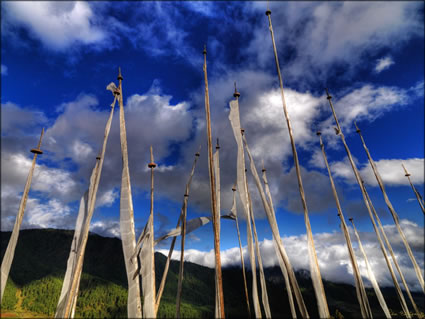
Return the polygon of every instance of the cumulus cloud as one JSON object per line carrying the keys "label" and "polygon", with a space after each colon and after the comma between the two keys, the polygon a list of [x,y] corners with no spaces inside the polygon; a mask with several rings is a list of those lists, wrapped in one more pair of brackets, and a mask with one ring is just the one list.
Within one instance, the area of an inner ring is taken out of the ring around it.
{"label": "cumulus cloud", "polygon": [[13,28],[22,27],[28,30],[30,35],[41,42],[46,47],[55,51],[64,51],[75,45],[102,45],[107,39],[107,34],[96,22],[95,14],[88,3],[79,1],[73,2],[31,2],[23,1],[21,2],[12,2],[4,3],[5,12],[4,17],[8,22],[7,26]]}
{"label": "cumulus cloud", "polygon": [[380,73],[385,70],[389,68],[390,66],[394,64],[392,57],[388,56],[387,57],[381,58],[377,60],[377,63],[375,67],[375,71],[376,73]]}
{"label": "cumulus cloud", "polygon": [[121,238],[120,233],[120,229],[119,220],[114,220],[107,219],[103,220],[93,221],[90,226],[90,231],[98,234],[102,236],[111,237]]}
{"label": "cumulus cloud", "polygon": [[[58,107],[59,116],[51,123],[47,123],[44,113],[24,108],[11,103],[5,104],[2,120],[2,219],[16,215],[18,200],[12,194],[18,194],[22,191],[31,163],[30,153],[23,154],[21,150],[36,147],[37,137],[29,135],[24,123],[30,118],[39,129],[40,123],[50,124],[47,128],[42,145],[44,153],[39,159],[35,169],[31,190],[35,192],[36,198],[54,199],[66,206],[77,202],[87,187],[89,178],[102,142],[103,132],[110,109],[100,109],[96,98],[90,95],[80,95],[73,101],[64,103]],[[142,191],[148,189],[148,173],[145,169],[149,160],[149,146],[154,145],[155,160],[159,165],[157,172],[157,180],[160,184],[173,186],[163,188],[165,193],[170,189],[184,187],[185,181],[181,180],[182,169],[174,169],[174,165],[162,163],[173,151],[173,144],[182,142],[190,137],[193,119],[188,110],[190,105],[184,101],[175,105],[170,104],[171,96],[163,95],[157,84],[143,95],[136,94],[128,98],[125,108],[128,144],[132,146],[129,151],[130,171],[132,175],[133,195],[137,196]],[[121,179],[121,157],[118,116],[118,112],[115,112],[103,167],[96,206],[111,206],[118,197],[118,189]],[[77,209],[68,212],[75,218]],[[56,225],[62,224],[59,215]],[[174,172],[174,177],[169,178],[169,172]],[[43,209],[53,209],[53,205],[47,206]],[[29,132],[33,135],[34,128]],[[73,227],[74,221],[69,226]],[[14,224],[5,223],[10,226]]]}
{"label": "cumulus cloud", "polygon": [[[424,158],[412,158],[410,159],[382,159],[375,162],[378,171],[385,185],[393,186],[402,185],[408,186],[409,182],[401,165],[403,163],[411,175],[412,183],[419,185],[424,185]],[[342,161],[332,163],[331,166],[332,172],[338,177],[343,178],[345,182],[355,184],[356,182],[354,174],[347,158]],[[357,164],[360,174],[367,185],[374,186],[378,186],[375,176],[369,162],[367,162],[360,165]]]}
{"label": "cumulus cloud", "polygon": [[108,207],[112,206],[112,205],[119,196],[119,193],[117,189],[111,189],[106,191],[105,191],[97,196],[96,204],[96,208],[97,207],[105,206]]}
{"label": "cumulus cloud", "polygon": [[[322,79],[334,76],[341,68],[345,71],[343,77],[339,76],[342,81],[349,79],[365,59],[384,48],[390,50],[404,43],[413,37],[423,37],[423,22],[419,12],[422,5],[418,3],[392,2],[384,5],[371,2],[337,2],[307,3],[289,2],[284,5],[280,3],[271,3],[273,25],[278,51],[284,60],[283,73],[290,81],[294,80],[306,83],[323,83]],[[267,27],[267,20],[265,16],[255,26],[254,34],[244,53],[253,58],[263,67],[274,63],[270,37]],[[257,15],[266,11],[266,4],[260,2],[253,4]]]}
{"label": "cumulus cloud", "polygon": [[[318,233],[314,235],[314,241],[322,277],[327,280],[346,283],[354,285],[353,270],[348,255],[348,251],[341,231],[328,233]],[[381,287],[392,287],[393,283],[375,235],[371,232],[359,232],[360,237],[375,276]],[[384,225],[385,231],[394,250],[395,254],[409,287],[413,291],[421,291],[421,287],[418,282],[414,270],[395,225]],[[291,263],[295,270],[309,269],[308,252],[306,234],[297,236],[283,236],[282,240]],[[413,250],[420,268],[424,267],[423,257],[424,241],[424,229],[415,223],[405,220],[401,220],[401,226]],[[193,249],[185,250],[184,259],[207,267],[214,268],[214,250],[205,252]],[[277,266],[278,263],[272,240],[264,239],[260,244],[260,250],[265,267]],[[240,255],[238,246],[221,252],[222,267],[240,266]],[[358,247],[352,227],[349,227],[350,236],[353,244],[362,276],[365,280],[366,286],[371,287],[363,257]],[[246,245],[243,249],[245,260],[245,264],[249,267],[248,253]],[[172,259],[178,260],[181,252],[174,250]],[[167,256],[168,249],[155,249]]]}

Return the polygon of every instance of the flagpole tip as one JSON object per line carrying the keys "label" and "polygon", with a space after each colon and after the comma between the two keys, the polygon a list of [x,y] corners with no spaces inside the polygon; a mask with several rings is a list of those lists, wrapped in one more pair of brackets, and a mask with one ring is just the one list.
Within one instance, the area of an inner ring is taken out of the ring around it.
{"label": "flagpole tip", "polygon": [[327,94],[327,98],[328,100],[332,99],[332,97],[329,93],[328,88],[325,88],[326,94]]}
{"label": "flagpole tip", "polygon": [[206,45],[205,43],[204,45],[203,54],[206,55],[207,54]]}
{"label": "flagpole tip", "polygon": [[121,73],[121,69],[119,66],[119,73],[117,79],[119,80],[123,80],[123,78]]}
{"label": "flagpole tip", "polygon": [[349,218],[349,221],[352,222],[353,222],[353,218]]}
{"label": "flagpole tip", "polygon": [[265,13],[268,17],[269,16],[271,15],[271,12],[269,8]]}
{"label": "flagpole tip", "polygon": [[43,151],[39,149],[32,149],[29,151],[35,154],[41,154],[39,155],[43,154]]}
{"label": "flagpole tip", "polygon": [[357,125],[355,121],[354,120],[354,124],[356,128],[356,133],[360,134],[361,132],[361,131]]}
{"label": "flagpole tip", "polygon": [[321,136],[322,132],[321,134],[321,131],[317,131],[316,134],[317,136]]}
{"label": "flagpole tip", "polygon": [[239,98],[240,97],[240,93],[237,91],[236,82],[235,80],[234,84],[235,90],[233,95],[235,98]]}
{"label": "flagpole tip", "polygon": [[219,138],[217,138],[217,140],[216,149],[220,149],[219,142]]}
{"label": "flagpole tip", "polygon": [[148,164],[148,167],[151,168],[155,168],[157,165],[158,164],[152,162]]}

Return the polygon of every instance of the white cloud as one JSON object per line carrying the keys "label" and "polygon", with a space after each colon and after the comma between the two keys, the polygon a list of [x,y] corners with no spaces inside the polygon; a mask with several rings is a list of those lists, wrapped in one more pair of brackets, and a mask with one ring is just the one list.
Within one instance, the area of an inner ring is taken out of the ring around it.
{"label": "white cloud", "polygon": [[119,193],[117,189],[111,189],[109,190],[104,192],[97,195],[96,203],[96,207],[99,207],[104,206],[108,207],[112,206],[112,205],[119,196]]}
{"label": "white cloud", "polygon": [[[2,103],[1,108],[2,115],[1,118],[1,130],[2,136],[13,136],[18,134],[18,131],[24,130],[24,128],[27,132],[29,128],[32,132],[37,126],[37,130],[36,134],[40,135],[41,127],[39,131],[38,128],[41,125],[46,124],[47,119],[43,111],[38,110],[35,108],[24,108],[10,102],[5,102],[7,103]],[[32,146],[35,147],[36,145]]]}
{"label": "white cloud", "polygon": [[394,64],[394,63],[393,59],[389,56],[382,58],[377,60],[377,63],[375,67],[375,72],[378,73],[379,73],[387,69],[392,65]]}
{"label": "white cloud", "polygon": [[[354,285],[353,271],[349,259],[344,237],[340,231],[326,233],[319,233],[314,235],[314,240],[321,273],[323,278],[330,281],[348,283]],[[380,287],[392,287],[393,283],[374,232],[359,232],[360,237],[368,258]],[[409,258],[394,225],[384,225],[385,231],[391,243],[402,271],[411,291],[422,291]],[[309,269],[307,240],[305,235],[283,237],[282,240],[291,263],[295,270]],[[424,229],[415,223],[405,220],[401,220],[401,225],[417,259],[419,265],[423,270],[424,264],[423,260],[424,254]],[[207,267],[214,268],[214,250],[206,252],[193,249],[185,250],[184,261],[190,261]],[[263,262],[265,267],[276,266],[278,264],[272,240],[265,239],[259,243]],[[240,255],[238,246],[221,252],[221,261],[223,267],[240,265]],[[363,257],[358,248],[353,229],[349,227],[350,234],[362,276],[367,286],[371,287],[368,277],[365,263]],[[249,268],[247,247],[243,248],[245,263]],[[178,260],[181,252],[174,250],[172,259]],[[168,255],[168,249],[157,249],[161,253]]]}
{"label": "white cloud", "polygon": [[[311,158],[309,161],[309,165],[313,167],[322,168],[326,168],[326,164],[321,150],[319,149],[317,149],[313,151]],[[330,159],[329,158],[327,154],[327,157],[328,163]]]}
{"label": "white cloud", "polygon": [[[416,92],[414,88],[404,89],[398,87],[376,86],[369,83],[358,88],[350,88],[345,91],[344,95],[335,97],[332,91],[330,93],[333,97],[333,105],[343,133],[347,136],[355,130],[354,121],[362,128],[362,122],[370,123],[390,112],[399,108],[406,107],[419,96],[413,93]],[[335,133],[334,128],[336,125],[333,116],[330,115],[327,119],[318,124],[323,135],[323,139],[326,147],[336,148],[341,147],[339,138],[335,138]],[[327,112],[331,113],[330,106],[326,104]]]}
{"label": "white cloud", "polygon": [[26,228],[43,228],[58,227],[58,224],[64,227],[63,221],[68,218],[71,212],[71,208],[63,204],[61,201],[54,199],[49,200],[46,204],[41,203],[38,199],[33,199],[29,198],[27,203],[27,207],[25,215],[27,222]]}
{"label": "white cloud", "polygon": [[[344,70],[344,77],[340,80],[347,80],[358,68],[370,63],[362,63],[381,49],[396,50],[404,43],[413,37],[423,37],[423,22],[420,14],[422,7],[421,3],[405,2],[389,2],[384,4],[371,2],[321,2],[309,3],[289,2],[284,5],[276,2],[271,4],[273,27],[276,39],[278,53],[283,57],[285,52],[290,52],[282,62],[283,73],[287,79],[310,83],[322,83],[323,79],[333,75],[340,70]],[[256,27],[251,41],[243,52],[248,56],[253,57],[260,66],[274,65],[273,52],[269,32],[267,28],[267,19],[265,15]],[[266,4],[259,2],[253,4],[258,15],[266,10]]]}
{"label": "white cloud", "polygon": [[90,229],[90,231],[106,237],[112,237],[121,238],[120,235],[120,230],[119,221],[111,220],[100,220],[102,221],[97,221],[91,222]]}
{"label": "white cloud", "polygon": [[1,75],[5,76],[8,75],[8,67],[5,65],[1,64]]}
{"label": "white cloud", "polygon": [[95,15],[88,3],[79,1],[73,2],[38,2],[22,1],[3,3],[6,10],[5,17],[12,25],[25,27],[33,37],[39,40],[48,48],[57,51],[64,51],[73,46],[83,44],[83,45],[102,44],[107,41],[107,33],[94,23],[95,19]]}
{"label": "white cloud", "polygon": [[[97,99],[89,95],[80,95],[73,101],[58,106],[59,116],[47,128],[42,145],[43,154],[36,165],[31,190],[47,201],[54,199],[66,205],[77,202],[87,187],[89,177],[95,163],[95,158],[101,145],[106,121],[110,110],[109,106],[99,110]],[[174,105],[170,104],[171,96],[163,95],[157,84],[150,91],[143,95],[135,95],[128,97],[125,113],[128,144],[131,145],[129,152],[130,169],[135,199],[140,193],[140,189],[148,189],[149,185],[148,173],[145,169],[149,160],[149,146],[154,145],[155,161],[159,164],[155,182],[165,187],[156,187],[173,199],[173,188],[180,192],[185,182],[181,177],[182,172],[186,173],[185,167],[169,164],[165,165],[161,161],[169,156],[173,149],[170,145],[174,143],[181,143],[190,137],[193,118],[189,111],[189,103],[183,102]],[[31,119],[37,126],[48,121],[43,113],[20,107],[12,103],[6,103],[2,108],[2,179],[2,221],[11,228],[14,224],[6,221],[9,216],[15,216],[20,199],[13,195],[22,192],[31,163],[30,153],[23,154],[21,151],[36,147],[37,137],[28,134],[24,123]],[[122,164],[119,131],[119,113],[116,109],[108,142],[103,169],[100,181],[97,206],[111,206],[119,195],[116,189],[120,186]],[[55,225],[63,224],[59,215]],[[74,221],[68,226],[73,227]],[[111,94],[105,90],[105,94]]]}
{"label": "white cloud", "polygon": [[[404,185],[406,186],[410,185],[401,164],[403,163],[406,167],[411,175],[412,183],[419,185],[424,185],[424,159],[416,158],[412,158],[410,159],[382,159],[375,162],[378,171],[385,185],[392,186]],[[331,168],[336,177],[343,178],[348,183],[356,183],[355,177],[347,158],[342,161],[331,163]],[[378,186],[375,176],[369,162],[367,162],[360,165],[356,164],[365,183],[372,186]]]}

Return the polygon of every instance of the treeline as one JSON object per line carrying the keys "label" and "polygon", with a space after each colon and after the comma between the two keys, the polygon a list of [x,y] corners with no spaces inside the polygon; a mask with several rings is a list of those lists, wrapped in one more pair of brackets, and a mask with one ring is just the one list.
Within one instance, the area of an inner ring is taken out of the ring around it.
{"label": "treeline", "polygon": [[[18,302],[16,295],[20,289],[22,297],[21,308],[36,313],[52,317],[55,312],[62,285],[73,232],[60,230],[22,230],[20,236],[2,304],[2,312],[9,310],[13,311]],[[96,235],[90,235],[87,246],[75,317],[100,318],[127,317],[127,284],[121,242],[115,238],[106,238]],[[185,262],[181,313],[182,317],[210,318],[214,316],[215,293],[214,288],[214,269],[187,262]],[[354,285],[324,281],[324,286],[331,314],[336,318],[357,318],[360,312]],[[227,318],[248,317],[245,300],[242,272],[238,266],[234,268],[223,268],[223,284],[225,300],[225,313]],[[283,277],[279,267],[265,268],[270,306],[273,317],[286,317],[290,314],[288,300]],[[157,317],[170,318],[175,316],[175,305],[179,267],[179,262],[171,261],[168,277]],[[311,317],[318,317],[314,292],[308,271],[297,271],[296,276]],[[401,308],[393,287],[381,288],[384,297],[393,314],[399,315]],[[159,287],[166,259],[164,255],[155,253],[156,287]],[[374,316],[378,318],[384,315],[372,289],[366,289]],[[1,232],[1,255],[4,254],[10,233]],[[419,308],[424,309],[423,293],[412,293]],[[252,286],[252,276],[249,270],[247,276],[249,292]],[[251,301],[251,314],[253,312]]]}

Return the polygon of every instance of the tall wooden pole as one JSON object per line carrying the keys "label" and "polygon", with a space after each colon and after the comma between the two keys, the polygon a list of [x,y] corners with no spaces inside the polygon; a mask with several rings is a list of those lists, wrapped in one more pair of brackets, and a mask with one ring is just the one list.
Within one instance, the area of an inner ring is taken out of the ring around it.
{"label": "tall wooden pole", "polygon": [[121,73],[121,69],[120,68],[118,77],[119,83],[119,109],[120,127],[120,138],[123,168],[122,166],[121,192],[120,197],[120,229],[127,276],[128,288],[127,313],[130,318],[142,318],[142,311],[140,289],[139,276],[133,279],[133,275],[137,270],[137,257],[132,258],[133,256],[136,245],[134,219],[134,214],[132,198],[130,177],[128,163],[128,153],[125,118],[123,103],[123,94],[122,85],[123,77]]}
{"label": "tall wooden pole", "polygon": [[425,214],[425,212],[424,201],[422,197],[416,189],[411,181],[410,177],[411,175],[407,170],[403,164],[402,165],[402,166],[405,172],[405,175],[408,179],[412,189],[415,194],[419,204],[424,214]]}
{"label": "tall wooden pole", "polygon": [[253,210],[253,206],[248,185],[247,179],[245,178],[248,197],[250,208],[250,215],[252,226],[253,233],[254,237],[255,249],[257,256],[259,270],[260,278],[261,294],[263,307],[265,314],[266,318],[271,318],[271,312],[269,303],[267,290],[265,277],[264,272],[262,259],[260,251],[258,238],[256,228],[255,220]]}
{"label": "tall wooden pole", "polygon": [[[172,255],[177,237],[176,235],[172,240],[172,241],[165,266],[161,282],[158,291],[156,299],[155,312],[157,313],[165,285],[166,280]],[[179,227],[183,217],[186,213],[188,201],[189,196],[190,186],[196,165],[198,159],[200,155],[200,147],[199,150],[195,155],[195,158],[192,167],[188,182],[187,182],[184,195],[184,199],[180,215],[176,227]]]}
{"label": "tall wooden pole", "polygon": [[240,236],[239,226],[237,213],[236,208],[236,193],[235,195],[236,189],[236,182],[235,184],[232,188],[233,194],[233,201],[232,210],[234,214],[235,218],[235,221],[237,232],[240,251],[242,269],[244,282],[244,288],[246,300],[247,305],[248,317],[251,318],[251,314],[250,307],[248,291],[247,284],[246,276],[244,259],[241,241]]}
{"label": "tall wooden pole", "polygon": [[14,256],[15,250],[17,243],[19,235],[20,227],[22,222],[30,188],[32,180],[33,173],[35,168],[36,160],[38,155],[44,153],[40,150],[43,134],[44,136],[44,127],[41,132],[40,138],[36,149],[31,149],[31,151],[34,155],[33,156],[32,164],[29,172],[20,204],[14,227],[10,238],[8,244],[7,248],[2,261],[1,268],[1,287],[0,304],[3,297],[11,266]]}
{"label": "tall wooden pole", "polygon": [[417,315],[420,319],[421,315],[420,312],[410,292],[410,290],[405,279],[397,260],[391,245],[387,236],[385,232],[384,228],[376,211],[373,204],[372,203],[365,186],[363,181],[362,179],[362,184],[366,194],[367,199],[376,219],[378,223],[379,228],[384,238],[385,243],[387,246],[394,264],[399,274],[401,280],[405,288],[406,292]]}
{"label": "tall wooden pole", "polygon": [[155,278],[155,270],[154,247],[154,171],[155,167],[157,166],[154,161],[152,146],[150,146],[150,162],[147,167],[150,168],[151,174],[150,206],[150,214],[147,225],[147,232],[149,235],[146,239],[139,255],[142,273],[143,305],[143,314],[145,318],[156,318],[155,297],[156,297]]}
{"label": "tall wooden pole", "polygon": [[340,217],[342,229],[346,242],[349,254],[353,269],[358,300],[363,318],[372,318],[372,313],[367,296],[364,285],[357,262],[357,258],[353,249],[351,240],[345,220],[339,200],[338,196],[331,172],[325,151],[325,150],[321,135],[321,132],[317,132],[318,137],[319,135],[320,144],[324,160],[327,168],[333,194],[336,204],[338,212],[338,216]]}
{"label": "tall wooden pole", "polygon": [[302,296],[290,262],[283,245],[278,228],[272,199],[266,175],[266,170],[263,164],[262,174],[265,190],[263,188],[251,153],[244,133],[243,135],[243,140],[250,164],[250,169],[261,198],[265,212],[271,228],[273,237],[274,246],[280,267],[285,280],[292,318],[296,318],[296,312],[292,296],[292,290],[294,293],[296,298],[300,313],[303,318],[310,318]]}
{"label": "tall wooden pole", "polygon": [[386,250],[373,217],[370,205],[366,194],[365,189],[362,184],[360,175],[352,157],[351,153],[346,142],[337,118],[331,99],[333,98],[329,94],[328,89],[326,89],[327,97],[337,126],[336,133],[340,136],[347,154],[349,160],[353,170],[356,180],[360,188],[363,198],[365,204],[367,209],[380,245],[383,254],[388,267],[396,289],[401,305],[406,317],[411,318],[407,305],[398,283],[391,264],[388,258]]}
{"label": "tall wooden pole", "polygon": [[246,216],[247,238],[247,244],[252,273],[252,294],[254,313],[255,318],[261,318],[261,308],[258,296],[257,277],[255,256],[254,245],[253,247],[252,227],[250,219],[250,205],[248,197],[248,193],[245,170],[245,159],[242,135],[244,131],[241,127],[239,109],[239,102],[238,100],[240,95],[239,91],[234,93],[235,100],[232,100],[229,104],[230,108],[229,119],[237,145],[237,185],[240,198]]}
{"label": "tall wooden pole", "polygon": [[211,126],[209,96],[208,86],[207,69],[206,56],[207,52],[205,47],[203,51],[204,59],[204,68],[203,66],[205,85],[205,107],[206,115],[207,131],[208,153],[208,165],[209,169],[210,189],[211,198],[212,216],[214,235],[215,262],[215,266],[217,281],[216,281],[218,292],[218,300],[220,311],[220,317],[223,318],[225,317],[224,308],[224,300],[222,282],[221,260],[220,255],[220,244],[219,235],[218,224],[220,220],[216,218],[217,213],[216,200],[216,196],[215,183],[213,169],[214,165],[213,164],[212,143]]}
{"label": "tall wooden pole", "polygon": [[89,194],[87,205],[88,205],[87,212],[87,216],[84,222],[83,229],[81,235],[81,242],[77,253],[75,271],[72,277],[69,292],[64,302],[66,306],[59,304],[55,316],[66,318],[72,317],[73,309],[75,309],[77,297],[83,265],[86,244],[87,244],[91,219],[93,215],[95,207],[97,193],[101,175],[107,143],[114,111],[115,100],[121,93],[114,91],[114,103],[112,103],[109,117],[105,127],[103,142],[101,152],[96,158],[96,164],[93,175],[94,180],[90,181]]}
{"label": "tall wooden pole", "polygon": [[385,314],[386,318],[390,319],[391,315],[387,305],[380,289],[375,276],[369,262],[365,251],[362,244],[358,233],[353,221],[353,218],[349,218],[349,221],[352,223],[355,235],[357,239],[359,248],[364,258],[368,273],[369,279],[371,282],[373,286],[375,293],[382,308]]}
{"label": "tall wooden pole", "polygon": [[271,11],[267,9],[266,14],[268,16],[269,26],[274,52],[276,67],[278,75],[281,93],[283,109],[286,120],[289,135],[296,169],[296,171],[301,199],[304,211],[304,217],[307,230],[307,237],[309,250],[310,266],[316,298],[318,304],[319,316],[323,318],[329,318],[330,314],[322,281],[313,239],[306,201],[302,182],[299,162],[292,131],[292,127],[289,116],[284,95],[283,84],[280,68],[271,20]]}
{"label": "tall wooden pole", "polygon": [[366,145],[360,129],[358,127],[356,123],[354,123],[356,127],[356,131],[359,135],[371,166],[377,181],[384,197],[385,202],[392,216],[397,229],[406,249],[414,267],[415,272],[421,286],[425,293],[424,280],[421,271],[417,263],[409,244],[401,227],[399,221],[399,217],[392,205],[388,197],[381,177]]}

